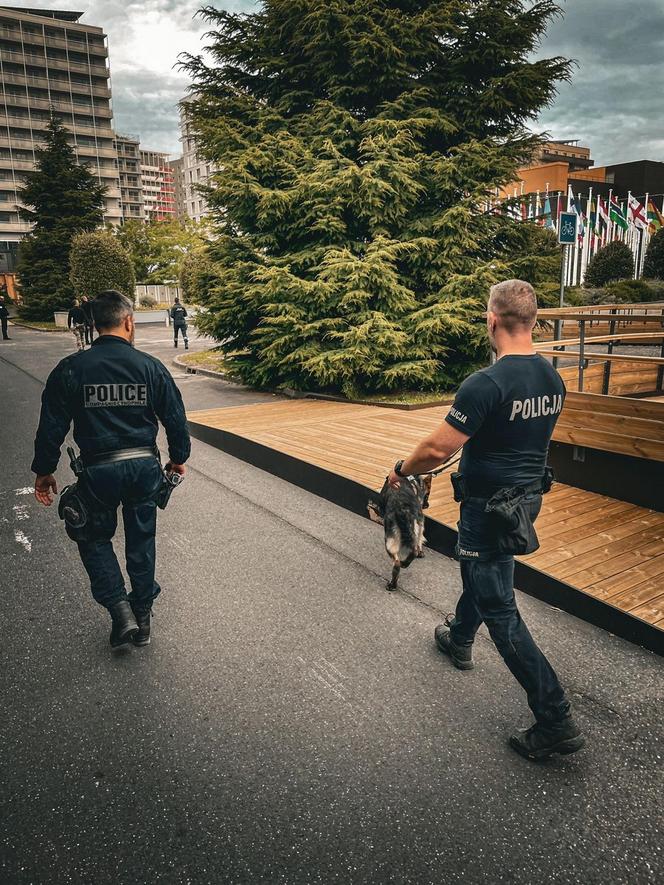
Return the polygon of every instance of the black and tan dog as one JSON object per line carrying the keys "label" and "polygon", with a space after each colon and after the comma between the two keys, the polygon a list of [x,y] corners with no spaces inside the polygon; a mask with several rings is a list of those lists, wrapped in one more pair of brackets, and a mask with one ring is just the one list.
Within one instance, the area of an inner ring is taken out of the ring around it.
{"label": "black and tan dog", "polygon": [[386,588],[391,591],[396,591],[401,568],[407,568],[415,558],[423,557],[424,533],[424,511],[428,506],[432,480],[432,475],[410,476],[402,479],[398,489],[391,488],[386,480],[378,501],[370,501],[368,505],[369,517],[384,526],[385,546],[393,564],[392,577]]}

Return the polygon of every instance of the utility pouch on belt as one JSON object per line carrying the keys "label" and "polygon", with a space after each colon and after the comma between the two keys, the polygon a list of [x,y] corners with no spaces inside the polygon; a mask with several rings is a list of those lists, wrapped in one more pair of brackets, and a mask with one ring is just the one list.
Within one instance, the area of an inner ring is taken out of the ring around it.
{"label": "utility pouch on belt", "polygon": [[526,499],[533,494],[532,490],[516,487],[501,489],[488,500],[484,511],[490,515],[490,521],[495,534],[495,540],[498,551],[503,554],[525,555],[535,552],[540,546],[534,526],[534,520],[539,512],[541,502],[540,498],[528,501]]}
{"label": "utility pouch on belt", "polygon": [[94,539],[96,533],[95,516],[95,503],[79,482],[77,482],[64,488],[60,495],[58,503],[58,515],[65,523],[66,532],[71,539],[77,542],[89,541]]}
{"label": "utility pouch on belt", "polygon": [[179,474],[162,470],[162,482],[156,494],[155,499],[157,506],[164,511],[169,501],[173,490],[182,482],[183,477]]}
{"label": "utility pouch on belt", "polygon": [[465,494],[465,485],[462,474],[459,472],[455,472],[450,475],[451,482],[453,489],[455,502],[460,503],[464,500]]}

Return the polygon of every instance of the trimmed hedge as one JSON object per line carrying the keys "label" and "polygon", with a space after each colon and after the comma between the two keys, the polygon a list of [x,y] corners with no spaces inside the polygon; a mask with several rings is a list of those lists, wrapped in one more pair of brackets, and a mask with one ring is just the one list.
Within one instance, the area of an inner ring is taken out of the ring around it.
{"label": "trimmed hedge", "polygon": [[646,253],[643,271],[643,277],[653,279],[664,280],[664,228],[662,228],[654,234],[649,243]]}
{"label": "trimmed hedge", "polygon": [[597,252],[590,261],[586,270],[585,285],[592,287],[602,287],[613,281],[631,279],[634,273],[634,263],[632,251],[626,244],[616,241],[608,244]]}
{"label": "trimmed hedge", "polygon": [[133,265],[129,255],[114,235],[108,231],[96,231],[80,234],[74,238],[70,256],[70,279],[78,296],[86,295],[92,300],[104,289],[116,289],[134,301],[135,293],[135,281]]}

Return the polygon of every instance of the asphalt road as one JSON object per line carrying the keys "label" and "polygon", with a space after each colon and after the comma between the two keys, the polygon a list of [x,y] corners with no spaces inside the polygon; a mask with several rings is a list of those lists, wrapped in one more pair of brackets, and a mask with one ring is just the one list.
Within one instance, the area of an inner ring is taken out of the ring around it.
{"label": "asphalt road", "polygon": [[[483,632],[477,643],[475,672],[457,672],[434,649],[433,628],[454,605],[460,582],[456,563],[431,552],[404,575],[402,593],[384,592],[388,563],[377,526],[196,441],[187,479],[160,520],[158,576],[164,589],[156,608],[153,644],[113,656],[108,648],[108,615],[91,600],[82,567],[54,512],[39,507],[29,493],[29,467],[43,381],[56,361],[71,348],[70,336],[13,329],[12,342],[0,343],[3,472],[0,495],[1,668],[0,883],[18,883],[271,883],[528,883],[658,883],[664,882],[662,825],[664,668],[661,659],[523,595],[522,613],[567,685],[589,743],[582,753],[535,766],[512,753],[505,742],[513,726],[530,722],[524,697]],[[269,397],[174,370],[189,408],[260,401]],[[173,352],[165,329],[140,329],[138,344],[170,362]],[[57,476],[66,483],[70,471],[64,464]]]}

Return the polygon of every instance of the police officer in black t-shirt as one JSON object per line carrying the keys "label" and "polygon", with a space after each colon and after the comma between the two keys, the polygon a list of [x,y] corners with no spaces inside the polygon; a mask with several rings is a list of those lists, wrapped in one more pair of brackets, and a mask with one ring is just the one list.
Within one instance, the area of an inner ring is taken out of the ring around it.
{"label": "police officer in black t-shirt", "polygon": [[8,325],[9,313],[4,300],[4,296],[0,293],[0,322],[3,340],[10,340],[8,333]]}
{"label": "police officer in black t-shirt", "polygon": [[177,348],[178,344],[178,333],[181,332],[184,342],[185,349],[188,349],[187,323],[186,325],[187,312],[183,305],[180,303],[179,298],[176,297],[174,304],[170,312],[174,330],[174,347]]}
{"label": "police officer in black t-shirt", "polygon": [[[150,618],[153,601],[161,590],[155,578],[156,499],[165,482],[155,445],[159,420],[166,430],[170,460],[166,467],[167,473],[183,476],[190,451],[190,439],[181,396],[169,372],[158,360],[134,348],[133,304],[124,295],[113,290],[101,293],[91,306],[99,336],[89,350],[74,354],[61,361],[49,375],[43,395],[32,470],[36,474],[35,493],[38,502],[50,506],[57,491],[55,476],[61,446],[73,420],[73,436],[80,450],[82,472],[78,476],[77,494],[67,508],[65,492],[61,497],[60,506],[69,536],[77,542],[80,555],[88,574],[94,599],[109,610],[112,620],[111,644],[114,649],[130,643],[145,645],[150,641]],[[117,509],[121,504],[124,524],[126,565],[133,591],[129,595],[111,542],[117,527]]]}
{"label": "police officer in black t-shirt", "polygon": [[459,473],[453,476],[456,499],[462,501],[457,552],[460,561],[463,589],[455,614],[434,631],[438,647],[461,670],[473,669],[472,646],[478,628],[484,622],[504,661],[526,692],[536,722],[531,728],[516,731],[509,740],[512,747],[527,758],[540,759],[555,753],[572,753],[584,746],[584,739],[570,714],[570,704],[554,670],[533,639],[519,613],[513,590],[514,554],[533,552],[538,546],[533,524],[539,512],[548,479],[546,461],[549,443],[566,395],[563,381],[550,364],[533,350],[532,333],[537,313],[536,295],[529,283],[510,279],[491,288],[487,317],[488,335],[497,359],[493,365],[470,376],[460,388],[444,424],[420,444],[409,458],[397,463],[390,475],[391,485],[397,485],[400,477],[432,471],[463,446]]}

